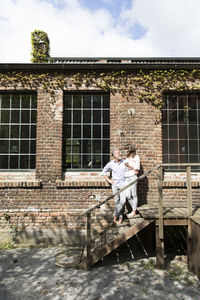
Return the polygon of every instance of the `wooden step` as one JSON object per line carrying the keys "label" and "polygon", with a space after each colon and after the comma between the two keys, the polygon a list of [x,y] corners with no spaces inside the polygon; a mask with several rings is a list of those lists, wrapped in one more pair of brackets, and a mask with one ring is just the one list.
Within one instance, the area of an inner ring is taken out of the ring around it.
{"label": "wooden step", "polygon": [[[107,238],[106,243],[103,247],[101,244],[92,250],[91,254],[91,259],[90,261],[91,265],[92,265],[99,261],[100,259],[108,254],[117,248],[127,240],[136,234],[144,228],[153,222],[155,221],[153,220],[145,220],[139,217],[131,219],[126,223],[124,222],[118,226],[112,228],[109,228],[107,236],[108,236],[108,240]],[[82,261],[79,265],[79,268],[84,269],[88,268],[87,267],[86,252]],[[111,231],[112,229],[112,233],[111,235]]]}

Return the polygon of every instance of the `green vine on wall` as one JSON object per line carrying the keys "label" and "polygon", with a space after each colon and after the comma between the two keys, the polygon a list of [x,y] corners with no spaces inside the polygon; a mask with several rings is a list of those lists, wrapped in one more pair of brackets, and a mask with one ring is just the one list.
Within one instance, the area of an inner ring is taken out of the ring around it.
{"label": "green vine on wall", "polygon": [[31,62],[36,63],[46,63],[48,62],[50,58],[50,53],[49,55],[50,49],[50,42],[47,33],[43,32],[45,31],[36,30],[35,31],[31,33],[31,39],[32,49],[31,56],[32,54]]}
{"label": "green vine on wall", "polygon": [[53,97],[56,90],[63,89],[71,89],[82,90],[88,87],[96,88],[104,91],[108,91],[114,94],[119,94],[123,97],[128,97],[133,95],[141,101],[144,101],[160,109],[162,108],[164,99],[163,94],[166,91],[185,91],[200,90],[200,69],[195,69],[193,70],[160,70],[132,72],[121,71],[103,72],[103,73],[91,71],[92,72],[79,72],[72,75],[68,75],[63,73],[38,73],[12,72],[0,73],[0,85],[7,87],[18,87],[37,89],[39,88],[51,93]]}

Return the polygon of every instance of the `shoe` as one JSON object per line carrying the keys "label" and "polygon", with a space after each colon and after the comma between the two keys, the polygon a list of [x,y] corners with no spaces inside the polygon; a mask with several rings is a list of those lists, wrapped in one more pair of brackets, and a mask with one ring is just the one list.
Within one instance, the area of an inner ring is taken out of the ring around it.
{"label": "shoe", "polygon": [[131,213],[127,214],[128,219],[129,218],[134,218],[132,217],[136,216],[136,211],[132,211]]}

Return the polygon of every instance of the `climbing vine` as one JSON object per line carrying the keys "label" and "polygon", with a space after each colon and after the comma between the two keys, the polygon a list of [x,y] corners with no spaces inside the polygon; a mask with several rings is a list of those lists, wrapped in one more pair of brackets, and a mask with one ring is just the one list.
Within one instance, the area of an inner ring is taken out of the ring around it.
{"label": "climbing vine", "polygon": [[44,32],[39,30],[35,30],[35,31],[31,33],[32,52],[31,55],[32,55],[31,62],[36,63],[46,63],[48,62],[50,58],[50,53],[49,55],[50,49],[50,44],[49,39],[47,33]]}
{"label": "climbing vine", "polygon": [[110,72],[79,72],[72,75],[68,75],[63,73],[40,73],[10,72],[0,73],[0,83],[2,87],[14,86],[15,87],[20,86],[24,88],[28,87],[37,89],[40,88],[54,94],[55,90],[73,88],[79,90],[87,87],[91,87],[111,92],[113,94],[119,93],[123,97],[128,97],[135,95],[140,101],[144,101],[160,109],[163,105],[163,93],[170,90],[177,91],[200,90],[200,70],[195,69],[193,70],[162,70],[144,71],[142,70],[134,73],[124,71]]}

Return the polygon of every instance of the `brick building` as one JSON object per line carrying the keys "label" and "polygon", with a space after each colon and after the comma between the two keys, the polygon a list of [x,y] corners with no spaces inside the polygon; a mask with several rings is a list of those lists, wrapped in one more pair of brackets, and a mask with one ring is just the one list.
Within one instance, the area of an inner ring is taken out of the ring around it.
{"label": "brick building", "polygon": [[[200,163],[200,94],[199,77],[180,77],[178,81],[187,80],[187,89],[167,89],[162,95],[164,102],[161,113],[159,107],[141,99],[138,95],[142,87],[138,84],[128,94],[120,88],[114,92],[109,92],[110,77],[131,76],[142,70],[146,75],[156,70],[173,72],[191,71],[198,72],[200,68],[200,58],[113,58],[76,59],[68,58],[54,58],[53,62],[45,64],[0,64],[0,229],[2,241],[13,239],[17,242],[37,242],[44,241],[48,243],[76,242],[83,236],[85,229],[85,219],[83,212],[104,199],[112,193],[101,174],[102,167],[109,161],[111,149],[117,145],[125,156],[124,146],[128,143],[135,143],[142,165],[141,174],[161,162],[174,163],[189,162]],[[180,167],[168,168],[164,175],[165,184],[164,199],[168,205],[185,205],[186,193],[184,186],[185,173]],[[157,174],[154,172],[138,183],[139,205],[157,202]],[[196,204],[200,204],[198,187],[199,175],[197,167],[192,169],[192,178],[194,187],[193,200]],[[89,71],[91,80],[86,80]],[[100,81],[103,75],[105,86]]]}

